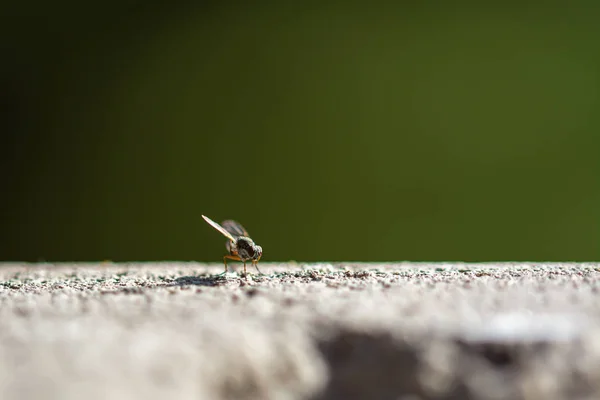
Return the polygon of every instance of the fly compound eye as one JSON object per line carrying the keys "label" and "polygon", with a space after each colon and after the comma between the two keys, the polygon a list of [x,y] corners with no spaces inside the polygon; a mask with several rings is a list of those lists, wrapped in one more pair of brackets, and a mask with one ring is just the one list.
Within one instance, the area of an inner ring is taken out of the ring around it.
{"label": "fly compound eye", "polygon": [[260,259],[262,255],[262,247],[257,245],[256,248],[256,260],[260,260]]}

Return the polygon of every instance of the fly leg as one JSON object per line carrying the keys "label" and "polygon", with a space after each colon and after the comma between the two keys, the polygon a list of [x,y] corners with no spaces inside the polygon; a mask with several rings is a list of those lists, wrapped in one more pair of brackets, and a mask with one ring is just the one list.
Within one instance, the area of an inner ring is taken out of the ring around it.
{"label": "fly leg", "polygon": [[258,261],[256,260],[252,260],[252,263],[255,267],[259,273],[260,274],[261,274],[263,273],[259,270],[257,264],[258,266]]}
{"label": "fly leg", "polygon": [[240,261],[241,259],[237,256],[229,255],[225,255],[223,258],[224,265],[225,267],[225,271],[221,274],[225,274],[228,272],[227,259],[235,260],[236,261]]}

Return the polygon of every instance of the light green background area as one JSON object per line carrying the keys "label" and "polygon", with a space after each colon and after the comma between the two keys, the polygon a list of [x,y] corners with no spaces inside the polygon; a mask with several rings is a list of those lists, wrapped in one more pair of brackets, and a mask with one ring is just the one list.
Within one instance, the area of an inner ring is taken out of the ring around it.
{"label": "light green background area", "polygon": [[237,218],[264,249],[264,260],[468,260],[596,260],[600,258],[600,65],[598,7],[593,3],[570,3],[565,8],[528,4],[494,6],[424,3],[418,5],[345,2],[284,2],[276,4],[192,7],[175,4],[152,9],[132,4],[73,10],[77,18],[53,9],[56,20],[45,26],[43,16],[10,25],[14,71],[26,84],[28,113],[18,139],[11,139],[12,172],[4,195],[1,258],[15,260],[221,260],[225,240],[199,217],[202,213],[217,221]]}

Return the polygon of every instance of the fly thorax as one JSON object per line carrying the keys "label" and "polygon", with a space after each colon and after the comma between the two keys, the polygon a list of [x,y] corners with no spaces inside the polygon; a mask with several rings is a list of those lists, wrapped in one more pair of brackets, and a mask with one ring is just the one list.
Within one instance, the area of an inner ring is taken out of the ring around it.
{"label": "fly thorax", "polygon": [[238,254],[241,259],[246,260],[250,259],[254,259],[256,255],[256,246],[250,238],[242,236],[237,239],[236,245]]}

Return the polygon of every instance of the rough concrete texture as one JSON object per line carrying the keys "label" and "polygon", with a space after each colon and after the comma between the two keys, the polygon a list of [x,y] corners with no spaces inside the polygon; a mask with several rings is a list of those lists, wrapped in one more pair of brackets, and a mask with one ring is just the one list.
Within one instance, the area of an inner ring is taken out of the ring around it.
{"label": "rough concrete texture", "polygon": [[260,264],[262,274],[246,280],[235,274],[217,276],[223,265],[190,263],[0,264],[0,399],[362,399],[600,399],[600,302],[598,298],[600,264],[505,263],[501,264],[428,264],[406,263],[384,264]]}

